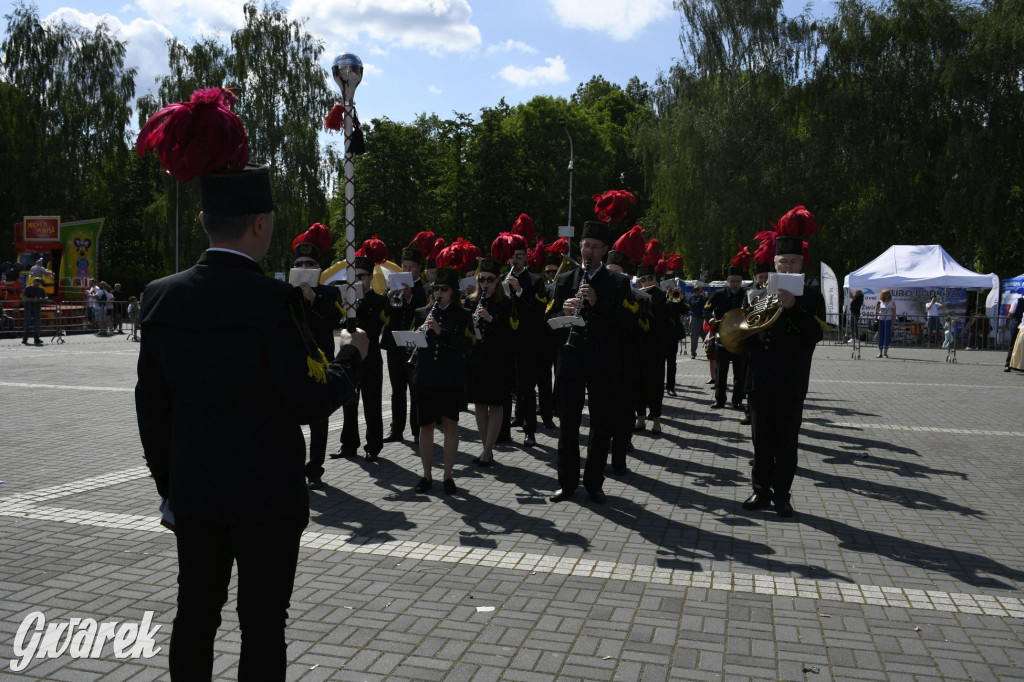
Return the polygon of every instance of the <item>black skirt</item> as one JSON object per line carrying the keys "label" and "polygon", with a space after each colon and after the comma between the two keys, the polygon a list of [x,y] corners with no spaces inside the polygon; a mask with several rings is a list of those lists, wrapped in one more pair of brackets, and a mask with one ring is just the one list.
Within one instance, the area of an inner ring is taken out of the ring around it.
{"label": "black skirt", "polygon": [[465,404],[465,393],[461,387],[453,388],[441,388],[417,386],[413,392],[418,412],[417,418],[420,425],[435,423],[440,421],[443,416],[453,420],[458,421],[460,412]]}
{"label": "black skirt", "polygon": [[468,397],[470,403],[492,406],[502,406],[511,393],[512,379],[510,365],[506,362],[497,367],[492,367],[485,371],[480,366],[470,373]]}

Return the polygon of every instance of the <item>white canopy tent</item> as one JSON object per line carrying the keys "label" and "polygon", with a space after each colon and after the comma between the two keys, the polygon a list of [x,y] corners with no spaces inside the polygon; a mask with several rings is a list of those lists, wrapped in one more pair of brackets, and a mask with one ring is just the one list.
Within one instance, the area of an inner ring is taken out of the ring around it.
{"label": "white canopy tent", "polygon": [[960,265],[939,245],[894,245],[869,263],[844,277],[844,289],[870,288],[875,289],[901,287],[927,288],[936,287],[975,289],[999,288],[999,278],[994,274],[982,274],[973,272]]}

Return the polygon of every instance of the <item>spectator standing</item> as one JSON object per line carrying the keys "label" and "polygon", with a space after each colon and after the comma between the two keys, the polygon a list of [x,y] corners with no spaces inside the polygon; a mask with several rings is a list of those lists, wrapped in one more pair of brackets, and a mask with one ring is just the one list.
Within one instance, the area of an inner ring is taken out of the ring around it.
{"label": "spectator standing", "polygon": [[[0,333],[6,331],[15,332],[15,324],[13,316],[7,314],[6,309],[0,306]],[[1011,347],[1012,345],[1012,339],[1011,341]]]}
{"label": "spectator standing", "polygon": [[97,331],[97,306],[96,301],[97,295],[100,291],[99,287],[94,279],[90,278],[88,281],[88,285],[85,290],[86,312],[87,325],[91,331]]}
{"label": "spectator standing", "polygon": [[896,305],[892,298],[891,292],[887,289],[883,289],[879,295],[879,299],[876,303],[875,311],[878,324],[878,346],[879,350],[877,358],[888,358],[888,351],[890,344],[893,327],[896,316]]}
{"label": "spectator standing", "polygon": [[859,330],[859,323],[861,314],[861,310],[864,302],[863,291],[858,289],[851,294],[850,310],[851,328],[850,326],[851,335],[848,343],[852,343],[858,338]]}
{"label": "spectator standing", "polygon": [[54,274],[52,271],[45,267],[45,263],[43,258],[39,258],[30,269],[29,274],[29,279],[33,281],[37,278],[47,277],[53,280]]}
{"label": "spectator standing", "polygon": [[937,296],[933,295],[925,306],[927,313],[927,325],[928,345],[930,346],[933,341],[938,344],[940,328],[940,321],[943,304],[937,300]]}
{"label": "spectator standing", "polygon": [[111,324],[112,330],[119,334],[123,334],[123,319],[128,298],[122,290],[122,285],[119,283],[115,283],[111,294],[113,301]]}
{"label": "spectator standing", "polygon": [[41,305],[43,301],[47,300],[46,293],[42,286],[42,278],[34,278],[30,286],[26,287],[22,293],[22,298],[24,314],[23,325],[23,337],[22,344],[27,345],[30,325],[34,325],[34,345],[43,345],[40,335],[41,331]]}
{"label": "spectator standing", "polygon": [[104,336],[108,335],[108,302],[112,304],[112,300],[109,300],[109,285],[105,282],[101,282],[97,287],[95,298],[95,321],[97,330],[95,335]]}

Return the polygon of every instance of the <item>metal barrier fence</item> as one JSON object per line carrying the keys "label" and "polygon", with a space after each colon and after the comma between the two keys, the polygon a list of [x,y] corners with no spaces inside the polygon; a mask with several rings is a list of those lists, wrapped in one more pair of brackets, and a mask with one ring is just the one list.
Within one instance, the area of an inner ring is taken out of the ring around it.
{"label": "metal barrier fence", "polygon": [[[1008,350],[1016,336],[1016,325],[1014,320],[1005,316],[983,316],[944,315],[934,319],[930,327],[928,316],[898,315],[893,325],[889,347],[906,347],[1003,350]],[[877,318],[872,314],[861,315],[856,332],[861,343],[869,346],[877,345]],[[840,345],[852,343],[853,322],[850,316],[845,316],[840,327],[832,326],[826,336],[826,342]]]}
{"label": "metal barrier fence", "polygon": [[[48,302],[41,304],[41,336],[59,337],[66,334],[100,332],[105,332],[107,328],[115,329],[119,327],[127,333],[132,326],[127,312],[128,302],[116,302],[103,318],[103,323],[96,311],[91,315],[85,303],[64,301],[64,302]],[[13,321],[13,330],[6,325],[0,328],[0,336],[22,335],[24,327],[24,310],[18,306],[4,305],[4,314]],[[102,323],[105,329],[99,328]],[[35,332],[31,329],[30,335]]]}

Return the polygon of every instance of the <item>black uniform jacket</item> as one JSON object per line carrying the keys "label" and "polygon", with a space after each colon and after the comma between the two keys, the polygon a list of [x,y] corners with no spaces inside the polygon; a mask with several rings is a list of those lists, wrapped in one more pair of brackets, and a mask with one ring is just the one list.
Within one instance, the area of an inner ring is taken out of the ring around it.
{"label": "black uniform jacket", "polygon": [[[517,343],[531,344],[543,335],[544,317],[545,309],[548,303],[543,278],[524,268],[518,275],[514,275],[523,289],[520,295],[510,292],[510,298],[512,302],[512,324],[517,332]],[[533,346],[521,346],[526,352],[535,353]]]}
{"label": "black uniform jacket", "polygon": [[[576,334],[578,350],[566,349],[564,343],[568,334],[566,330],[559,331],[560,346],[557,372],[559,377],[581,380],[587,377],[612,383],[617,380],[624,351],[623,336],[631,332],[631,326],[636,324],[637,305],[633,299],[629,278],[620,273],[612,272],[602,265],[592,278],[590,283],[598,299],[594,307],[584,306],[580,316],[587,322],[582,336]],[[583,274],[582,270],[578,268],[561,275],[556,279],[555,296],[555,309],[561,311],[564,301],[577,296]]]}
{"label": "black uniform jacket", "polygon": [[817,289],[807,287],[790,310],[784,310],[780,317],[772,327],[749,338],[747,347],[749,351],[748,382],[750,391],[774,392],[802,399],[807,394],[812,357],[816,344],[823,338],[824,300]]}
{"label": "black uniform jacket", "polygon": [[[505,377],[511,366],[511,346],[518,333],[512,330],[510,323],[513,303],[507,298],[499,301],[485,300],[485,308],[492,317],[490,321],[482,320],[475,326],[481,337],[472,350],[470,365],[474,371],[479,370],[497,377]],[[466,304],[466,309],[472,317],[481,299],[469,299]]]}
{"label": "black uniform jacket", "polygon": [[339,327],[346,314],[341,299],[341,291],[339,287],[329,284],[313,287],[315,297],[312,303],[305,301],[307,312],[307,321],[319,348],[323,350],[328,359],[333,359],[335,355],[335,332]]}
{"label": "black uniform jacket", "polygon": [[[475,335],[472,328],[471,314],[462,307],[454,300],[446,309],[437,308],[434,313],[441,327],[440,338],[429,330],[426,335],[428,346],[424,348],[419,348],[416,354],[416,362],[410,378],[410,384],[417,387],[448,388],[464,387],[465,383],[467,358],[475,341]],[[416,310],[411,328],[417,329],[424,324],[431,308],[426,306]]]}
{"label": "black uniform jacket", "polygon": [[741,287],[736,293],[734,293],[727,287],[714,293],[708,300],[704,307],[704,317],[705,323],[714,317],[720,322],[727,312],[733,309],[740,308],[743,306],[746,300],[746,289]]}
{"label": "black uniform jacket", "polygon": [[366,363],[382,363],[381,352],[382,343],[381,338],[382,330],[390,324],[392,307],[386,296],[379,294],[370,289],[359,302],[356,314],[357,326],[366,332],[369,338],[369,348]]}
{"label": "black uniform jacket", "polygon": [[171,509],[178,518],[224,521],[240,521],[308,515],[308,501],[303,468],[306,449],[300,425],[324,420],[354,394],[363,363],[356,348],[346,345],[328,367],[310,355],[292,311],[302,312],[299,290],[264,275],[257,264],[244,256],[209,250],[191,269],[151,283],[147,288],[142,311],[142,337],[135,394],[138,424],[146,461],[162,496],[169,497]]}

